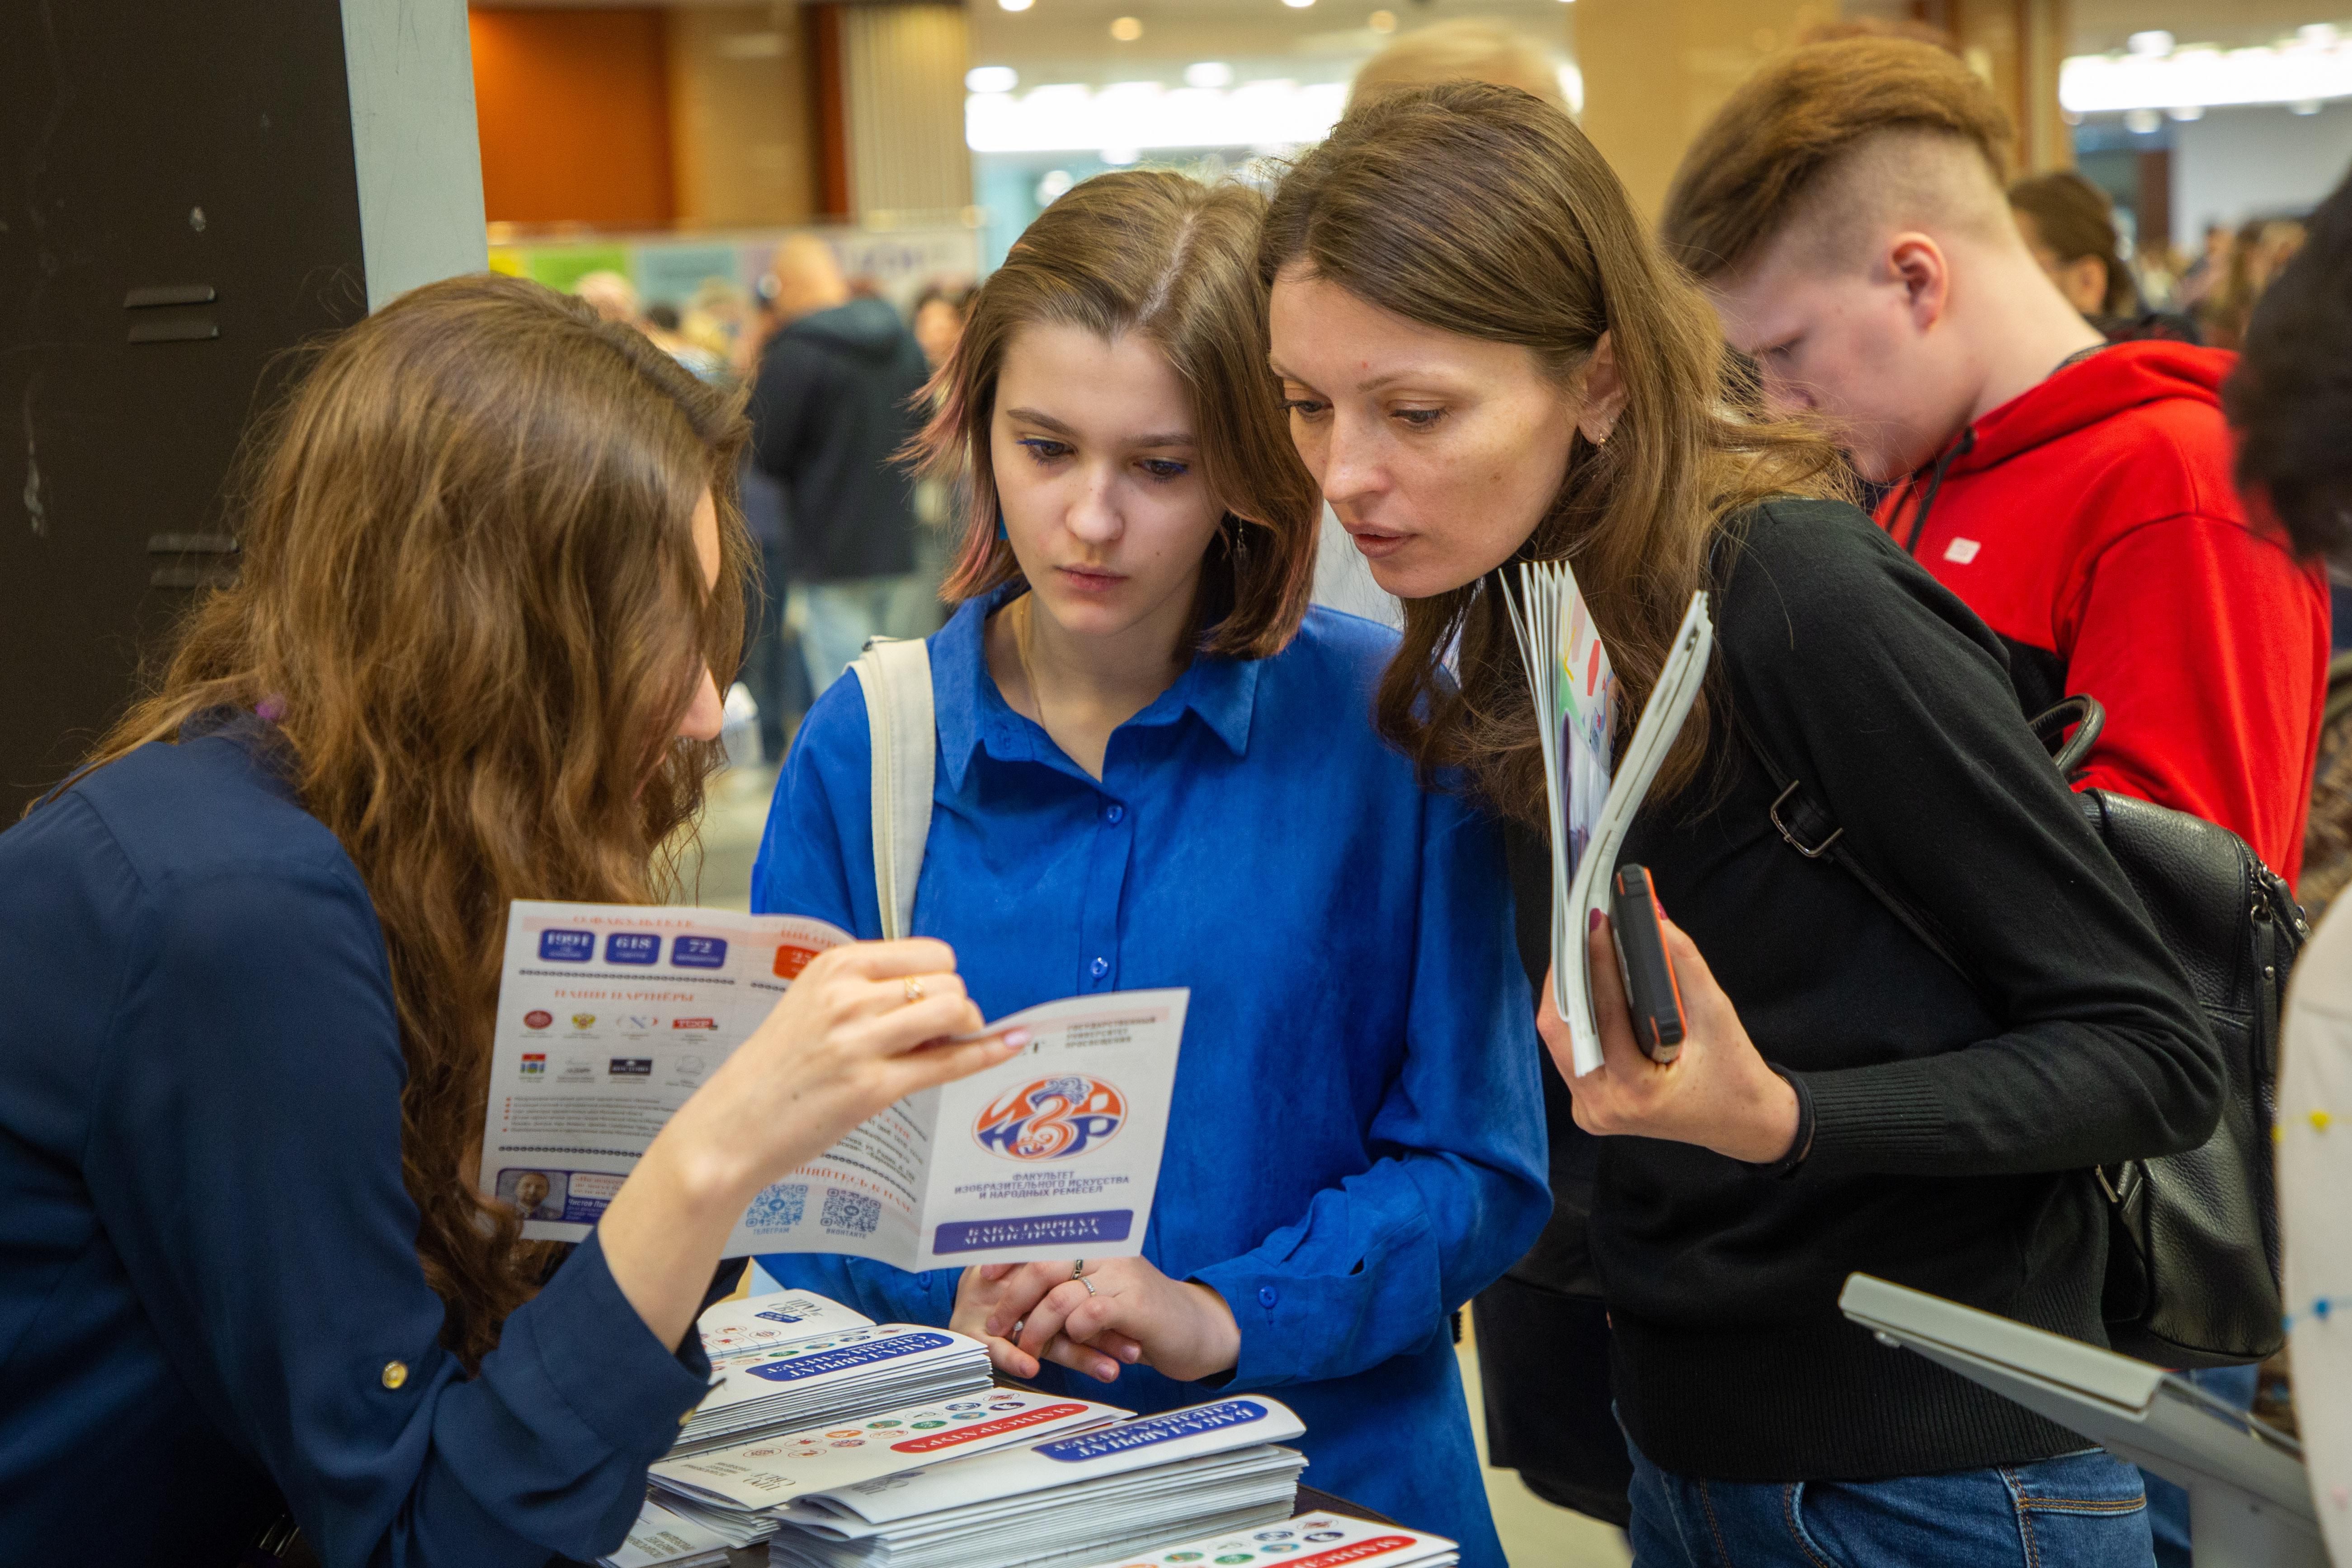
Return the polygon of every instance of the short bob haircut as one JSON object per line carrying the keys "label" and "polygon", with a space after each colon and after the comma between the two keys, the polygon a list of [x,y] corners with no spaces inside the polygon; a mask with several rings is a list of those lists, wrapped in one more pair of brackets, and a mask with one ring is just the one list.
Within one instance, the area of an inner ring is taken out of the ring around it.
{"label": "short bob haircut", "polygon": [[1201,474],[1224,518],[1205,556],[1194,618],[1200,651],[1246,660],[1277,654],[1297,632],[1311,593],[1320,495],[1293,447],[1276,385],[1265,363],[1266,294],[1255,261],[1263,198],[1237,184],[1210,186],[1170,171],[1118,171],[1087,180],[1058,198],[1015,242],[1004,262],[973,294],[959,345],[930,384],[935,413],[908,452],[928,476],[970,482],[963,540],[942,595],[954,603],[982,596],[1022,574],[999,528],[1000,504],[991,458],[996,386],[1009,345],[1024,326],[1049,323],[1078,327],[1108,340],[1136,332],[1154,342],[1189,394]]}

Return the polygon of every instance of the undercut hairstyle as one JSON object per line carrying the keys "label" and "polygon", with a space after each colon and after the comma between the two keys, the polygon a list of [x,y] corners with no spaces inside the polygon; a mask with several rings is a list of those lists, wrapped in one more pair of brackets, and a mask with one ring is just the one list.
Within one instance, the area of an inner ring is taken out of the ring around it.
{"label": "undercut hairstyle", "polygon": [[2120,237],[2113,217],[2113,204],[2105,193],[2075,171],[2061,170],[2021,179],[2011,185],[2007,195],[2011,209],[2032,224],[2034,234],[2063,267],[2086,258],[2097,258],[2105,266],[2105,285],[2099,313],[2112,318],[2136,315],[2140,306],[2137,289],[2121,257]]}
{"label": "undercut hairstyle", "polygon": [[[471,1372],[553,1263],[556,1244],[520,1242],[518,1213],[476,1188],[509,904],[517,898],[636,904],[674,901],[706,779],[724,752],[676,733],[709,669],[725,689],[740,653],[751,548],[735,494],[747,429],[737,397],[706,386],[635,329],[531,281],[487,274],[437,281],[408,292],[330,341],[247,447],[236,488],[239,578],[194,605],[161,681],[99,742],[83,773],[178,735],[190,721],[226,710],[270,715],[272,755],[308,811],[335,835],[366,887],[384,942],[405,1074],[400,1102],[403,1181],[419,1213],[415,1245],[425,1279],[446,1303],[441,1341]],[[707,587],[692,521],[706,491],[717,503],[721,560],[716,589]]]}
{"label": "undercut hairstyle", "polygon": [[[1660,255],[1613,171],[1567,114],[1512,88],[1457,82],[1387,96],[1345,117],[1328,139],[1305,154],[1277,187],[1260,243],[1259,269],[1269,283],[1290,268],[1426,329],[1527,349],[1544,374],[1575,386],[1606,332],[1626,393],[1622,414],[1601,445],[1573,431],[1562,485],[1512,561],[1570,561],[1615,667],[1622,746],[1663,668],[1693,591],[1712,586],[1732,520],[1769,496],[1841,494],[1842,459],[1815,429],[1751,417],[1728,395],[1727,351],[1702,294]],[[1541,832],[1549,831],[1539,724],[1500,585],[1510,563],[1460,588],[1403,603],[1403,637],[1377,689],[1374,718],[1381,733],[1414,762],[1425,785],[1464,777],[1490,805]],[[1664,799],[1696,781],[1724,708],[1718,667],[1670,749],[1656,786]]]}
{"label": "undercut hairstyle", "polygon": [[1292,444],[1277,386],[1265,364],[1267,292],[1255,264],[1264,198],[1239,184],[1207,184],[1171,171],[1118,171],[1086,180],[1055,201],[1015,241],[1004,261],[972,294],[959,344],[926,390],[936,411],[907,453],[927,477],[969,481],[963,541],[941,596],[954,603],[982,595],[1023,575],[1009,542],[1003,537],[991,445],[998,383],[1007,352],[1022,329],[1045,323],[1079,328],[1109,342],[1133,332],[1155,345],[1189,395],[1199,470],[1223,518],[1204,558],[1194,616],[1201,652],[1249,660],[1278,653],[1297,631],[1311,595],[1321,498]]}
{"label": "undercut hairstyle", "polygon": [[2325,557],[2338,567],[2352,569],[2352,175],[2347,177],[2309,219],[2306,241],[2262,295],[2252,313],[2236,369],[2223,387],[2224,408],[2240,439],[2237,475],[2242,489],[2266,498],[2300,557]]}
{"label": "undercut hairstyle", "polygon": [[1658,230],[1665,251],[1701,281],[1727,277],[1750,265],[1766,247],[1801,221],[1824,260],[1851,258],[1856,266],[1875,229],[1909,221],[1937,228],[2012,229],[2001,203],[2004,158],[2012,133],[2009,120],[1989,88],[1962,61],[1934,45],[1902,37],[1864,37],[1803,46],[1764,66],[1736,91],[1688,148],[1669,191]]}

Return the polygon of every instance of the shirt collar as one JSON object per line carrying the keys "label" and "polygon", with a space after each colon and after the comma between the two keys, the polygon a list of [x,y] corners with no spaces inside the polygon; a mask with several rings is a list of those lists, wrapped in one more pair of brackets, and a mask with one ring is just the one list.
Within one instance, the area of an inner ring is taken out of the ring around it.
{"label": "shirt collar", "polygon": [[[1010,708],[987,669],[982,634],[988,616],[1027,588],[1016,579],[963,605],[930,642],[936,720],[942,757],[952,786],[961,791],[973,753],[983,747],[1002,760],[1040,760],[1034,726]],[[1169,724],[1189,710],[1237,757],[1246,755],[1261,661],[1198,654],[1176,683],[1127,723],[1133,725]]]}

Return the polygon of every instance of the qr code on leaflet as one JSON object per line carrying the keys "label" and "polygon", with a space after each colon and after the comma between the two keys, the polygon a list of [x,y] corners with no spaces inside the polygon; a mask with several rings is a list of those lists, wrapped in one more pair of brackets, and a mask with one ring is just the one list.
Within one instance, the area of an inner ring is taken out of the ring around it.
{"label": "qr code on leaflet", "polygon": [[807,1186],[803,1184],[778,1183],[766,1187],[755,1195],[745,1219],[746,1228],[755,1232],[778,1232],[791,1229],[800,1222],[804,1213]]}
{"label": "qr code on leaflet", "polygon": [[877,1228],[880,1206],[877,1198],[836,1188],[828,1188],[821,1213],[821,1225],[827,1233],[852,1236],[871,1236]]}

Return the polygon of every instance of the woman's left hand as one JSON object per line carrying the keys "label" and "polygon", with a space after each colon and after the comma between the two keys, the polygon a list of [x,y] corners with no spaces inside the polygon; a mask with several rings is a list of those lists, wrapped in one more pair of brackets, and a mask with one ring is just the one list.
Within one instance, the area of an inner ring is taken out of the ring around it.
{"label": "woman's left hand", "polygon": [[1637,1046],[1606,917],[1598,915],[1588,935],[1588,964],[1604,1066],[1580,1078],[1574,1073],[1570,1030],[1554,1007],[1549,976],[1542,989],[1538,1027],[1572,1094],[1574,1119],[1580,1127],[1597,1135],[1636,1135],[1700,1145],[1741,1162],[1768,1164],[1786,1159],[1798,1134],[1800,1119],[1796,1091],[1764,1061],[1696,946],[1682,930],[1661,918],[1665,949],[1679,985],[1687,1030],[1678,1057],[1668,1064],[1653,1061]]}
{"label": "woman's left hand", "polygon": [[[1203,1285],[1175,1281],[1140,1257],[1087,1260],[1083,1279],[1074,1278],[1068,1261],[985,1265],[968,1270],[960,1285],[955,1327],[990,1341],[1000,1369],[1016,1376],[1034,1377],[1041,1360],[1055,1362],[1106,1383],[1116,1378],[1121,1363],[1142,1363],[1178,1381],[1195,1381],[1234,1367],[1239,1351],[1239,1328],[1224,1299]],[[988,1313],[973,1326],[966,1326],[967,1302],[975,1310],[985,1301]]]}

